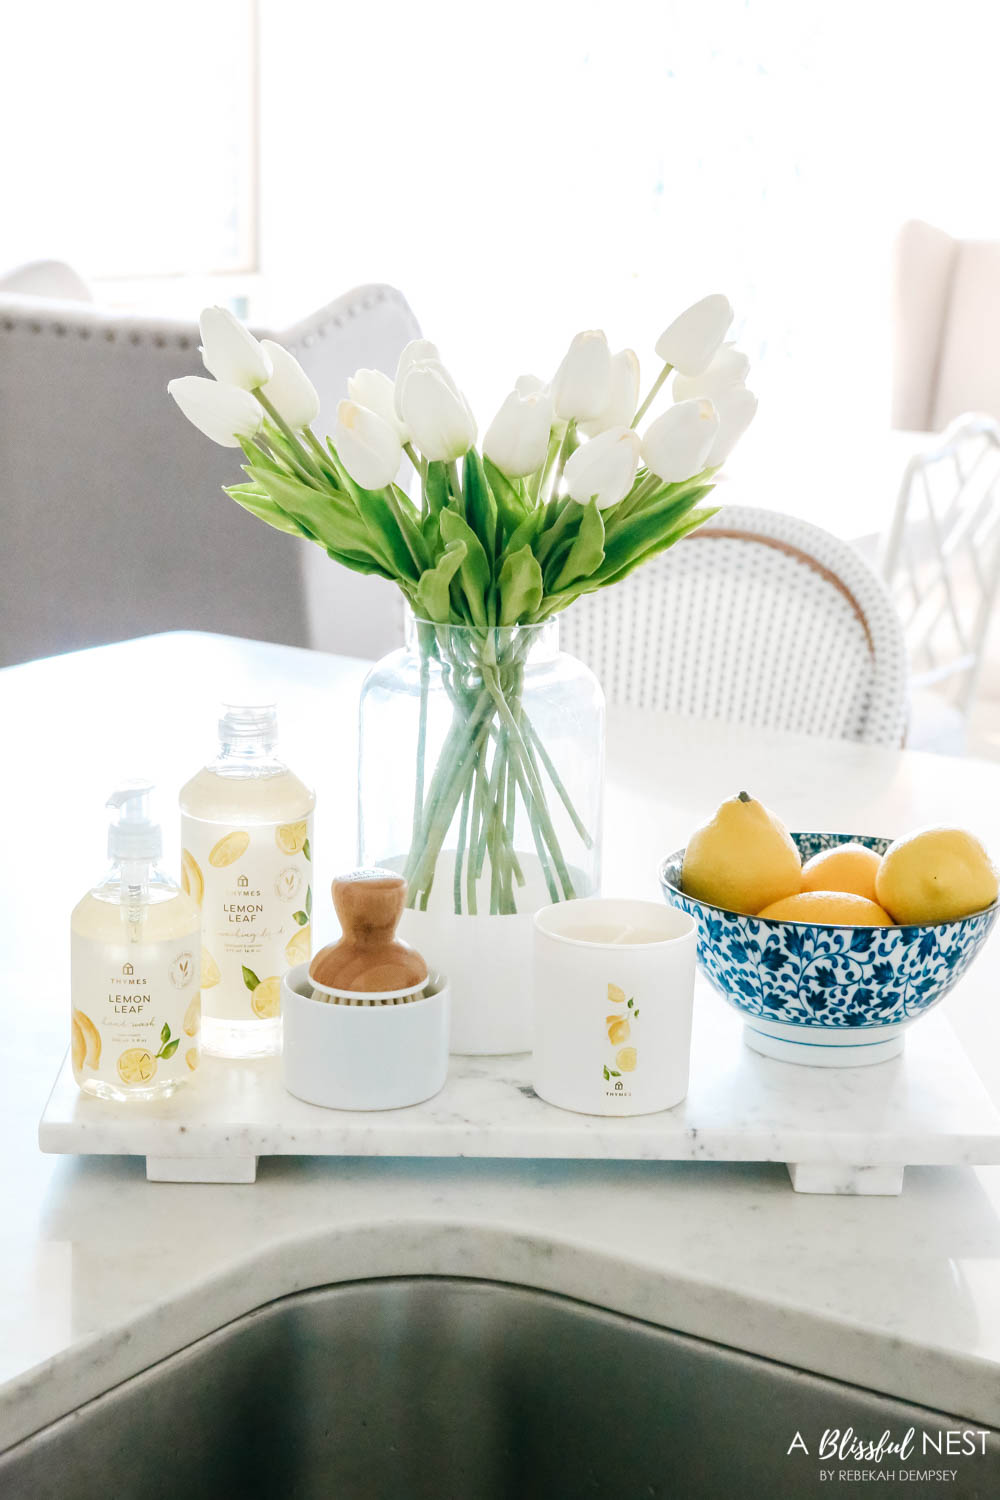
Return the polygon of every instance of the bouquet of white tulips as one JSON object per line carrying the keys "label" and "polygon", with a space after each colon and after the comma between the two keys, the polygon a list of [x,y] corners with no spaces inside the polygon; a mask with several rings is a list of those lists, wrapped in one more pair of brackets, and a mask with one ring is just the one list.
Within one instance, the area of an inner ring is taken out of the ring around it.
{"label": "bouquet of white tulips", "polygon": [[[526,808],[552,900],[574,896],[571,870],[557,840],[547,802],[553,792],[562,799],[585,840],[556,769],[522,711],[520,688],[527,645],[518,628],[543,622],[585,594],[615,583],[716,514],[703,506],[716,472],[754,416],[757,401],[745,384],[750,362],[726,338],[734,314],[726,297],[715,293],[687,309],[661,335],[655,347],[663,366],[640,404],[638,357],[628,348],[613,355],[602,331],[578,333],[550,382],[523,375],[505,399],[476,450],[477,426],[468,402],[429,341],[416,340],[403,349],[394,380],[374,369],[357,370],[325,440],[314,432],[320,401],[301,365],[278,343],[256,339],[225,309],[207,309],[201,319],[203,361],[213,379],[188,375],[167,387],[185,415],[212,440],[244,451],[247,482],[226,488],[231,498],[270,525],[318,545],[343,566],[393,580],[416,616],[422,654],[441,663],[454,707],[451,733],[431,773],[419,751],[413,837],[407,864],[410,903],[425,908],[446,834],[460,818],[457,862],[489,854],[491,913],[514,912],[521,873],[511,834],[516,799]],[[672,402],[640,432],[638,428],[672,372]],[[473,890],[455,879],[455,910],[475,910]],[[405,457],[420,481],[416,502],[399,480]]]}

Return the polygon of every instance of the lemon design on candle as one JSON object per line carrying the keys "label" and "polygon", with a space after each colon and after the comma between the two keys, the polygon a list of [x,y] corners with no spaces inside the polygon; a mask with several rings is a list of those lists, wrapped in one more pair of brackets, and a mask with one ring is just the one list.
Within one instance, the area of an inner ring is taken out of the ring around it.
{"label": "lemon design on candle", "polygon": [[634,1071],[637,1066],[637,1050],[635,1045],[622,1045],[629,1042],[632,1034],[632,1025],[640,1013],[634,1003],[634,997],[627,998],[623,988],[611,982],[606,989],[609,1003],[625,1008],[605,1017],[608,1041],[617,1050],[614,1058],[615,1066],[611,1067],[606,1063],[602,1065],[603,1078],[605,1082],[620,1078],[622,1073]]}

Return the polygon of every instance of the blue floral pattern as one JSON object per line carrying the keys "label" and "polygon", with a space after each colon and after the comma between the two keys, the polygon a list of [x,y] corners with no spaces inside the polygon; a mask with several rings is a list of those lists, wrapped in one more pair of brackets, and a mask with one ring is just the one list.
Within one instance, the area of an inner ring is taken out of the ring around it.
{"label": "blue floral pattern", "polygon": [[[909,1020],[933,1006],[957,984],[985,943],[999,913],[997,904],[974,916],[934,926],[856,928],[766,920],[721,910],[685,895],[680,886],[683,849],[666,858],[659,874],[666,901],[689,913],[696,922],[699,961],[713,987],[742,1014],[802,1027],[875,1029]],[[839,843],[854,841],[883,853],[890,840],[856,835],[792,833],[804,860]]]}

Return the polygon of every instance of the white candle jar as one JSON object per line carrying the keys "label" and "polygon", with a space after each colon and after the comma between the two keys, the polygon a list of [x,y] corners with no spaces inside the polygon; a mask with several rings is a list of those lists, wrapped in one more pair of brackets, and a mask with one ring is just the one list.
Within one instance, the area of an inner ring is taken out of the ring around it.
{"label": "white candle jar", "polygon": [[685,1097],[688,1085],[696,942],[694,922],[686,913],[649,901],[594,898],[546,906],[535,915],[533,984],[534,1006],[534,1088],[541,1098],[561,1108],[594,1115],[627,1116],[670,1109]]}

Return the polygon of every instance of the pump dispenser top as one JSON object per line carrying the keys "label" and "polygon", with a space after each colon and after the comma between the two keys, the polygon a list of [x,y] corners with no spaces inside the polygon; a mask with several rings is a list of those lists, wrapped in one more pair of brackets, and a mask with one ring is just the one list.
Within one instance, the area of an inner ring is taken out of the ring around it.
{"label": "pump dispenser top", "polygon": [[127,863],[156,861],[162,855],[162,834],[160,826],[150,815],[150,798],[153,791],[152,783],[144,780],[132,780],[124,783],[110,795],[106,804],[108,808],[117,810],[117,817],[110,822],[108,833],[108,855],[115,862]]}

